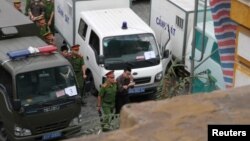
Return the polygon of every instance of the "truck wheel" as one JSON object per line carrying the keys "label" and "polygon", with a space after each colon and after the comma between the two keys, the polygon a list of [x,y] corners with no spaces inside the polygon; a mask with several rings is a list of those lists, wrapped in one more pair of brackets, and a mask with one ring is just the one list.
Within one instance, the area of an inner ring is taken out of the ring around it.
{"label": "truck wheel", "polygon": [[88,92],[93,95],[96,96],[98,95],[98,92],[96,88],[95,88],[93,75],[92,74],[90,71],[87,75],[88,76],[86,80],[86,84],[87,84],[85,87],[87,91],[85,92]]}
{"label": "truck wheel", "polygon": [[6,130],[3,125],[3,123],[0,123],[0,141],[9,141],[6,131]]}

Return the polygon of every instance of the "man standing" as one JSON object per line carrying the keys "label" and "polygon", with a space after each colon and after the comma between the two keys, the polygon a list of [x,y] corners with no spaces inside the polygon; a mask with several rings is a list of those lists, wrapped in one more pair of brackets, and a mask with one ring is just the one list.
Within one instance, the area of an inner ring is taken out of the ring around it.
{"label": "man standing", "polygon": [[103,131],[107,131],[110,130],[110,124],[111,116],[110,116],[113,112],[115,108],[115,101],[117,89],[117,86],[115,80],[114,72],[113,70],[106,73],[106,80],[104,84],[102,86],[99,92],[98,96],[97,107],[99,112],[100,112],[102,108],[102,111],[104,116],[103,121],[103,126],[102,124],[103,130]]}
{"label": "man standing", "polygon": [[84,79],[88,78],[87,77],[86,72],[86,68],[84,64],[84,60],[82,55],[79,54],[79,49],[80,45],[77,44],[77,45],[72,46],[71,49],[71,57],[69,59],[70,62],[76,75],[77,82],[79,87],[80,94],[82,98],[82,103],[85,104],[85,102],[83,100],[84,96],[85,96],[83,88]]}
{"label": "man standing", "polygon": [[30,3],[31,4],[27,7],[29,7],[28,12],[30,19],[34,22],[36,22],[37,19],[44,16],[44,5],[42,1],[43,0],[31,0]]}
{"label": "man standing", "polygon": [[69,50],[67,46],[68,45],[62,45],[60,49],[61,50],[61,54],[67,59],[70,59],[71,55],[69,52]]}
{"label": "man standing", "polygon": [[128,68],[125,68],[122,74],[116,79],[118,88],[117,92],[116,101],[116,114],[119,114],[122,107],[124,105],[128,103],[129,103],[128,89],[134,86],[136,84],[133,82],[133,78],[131,74],[131,68],[127,67]]}

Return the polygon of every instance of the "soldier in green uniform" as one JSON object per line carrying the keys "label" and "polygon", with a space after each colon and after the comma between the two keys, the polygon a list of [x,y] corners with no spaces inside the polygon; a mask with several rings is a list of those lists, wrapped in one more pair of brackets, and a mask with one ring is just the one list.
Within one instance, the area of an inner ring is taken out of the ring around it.
{"label": "soldier in green uniform", "polygon": [[39,33],[41,37],[42,36],[46,33],[51,32],[50,27],[48,26],[44,17],[40,17],[39,19],[38,17],[37,24],[39,29]]}
{"label": "soldier in green uniform", "polygon": [[22,13],[21,6],[21,1],[19,0],[13,0],[13,4],[16,9]]}
{"label": "soldier in green uniform", "polygon": [[69,59],[70,62],[76,75],[77,82],[79,87],[79,89],[82,99],[82,103],[85,104],[85,101],[83,101],[85,94],[83,89],[84,79],[88,78],[87,77],[86,72],[86,68],[84,64],[84,60],[82,55],[79,54],[79,49],[80,45],[77,44],[77,45],[72,46],[71,49],[71,57]]}
{"label": "soldier in green uniform", "polygon": [[102,108],[102,113],[104,116],[103,123],[102,128],[103,126],[103,131],[107,131],[110,130],[110,126],[111,114],[114,113],[116,93],[117,91],[117,87],[114,74],[114,71],[109,71],[111,72],[106,73],[106,81],[102,86],[98,95],[98,99],[97,103],[98,111],[100,112]]}
{"label": "soldier in green uniform", "polygon": [[50,45],[55,45],[55,40],[54,35],[50,32],[45,32],[47,33],[43,34],[43,38],[46,43]]}
{"label": "soldier in green uniform", "polygon": [[54,34],[54,0],[44,0],[45,10],[45,12],[44,16],[46,20],[47,24],[50,28],[52,33]]}

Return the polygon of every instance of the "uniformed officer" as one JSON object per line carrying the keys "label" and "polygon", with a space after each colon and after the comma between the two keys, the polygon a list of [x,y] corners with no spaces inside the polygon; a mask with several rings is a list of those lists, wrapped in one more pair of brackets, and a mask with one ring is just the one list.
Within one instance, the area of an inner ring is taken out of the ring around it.
{"label": "uniformed officer", "polygon": [[110,72],[106,73],[106,80],[104,84],[102,86],[98,95],[97,107],[99,112],[102,110],[103,117],[103,123],[102,128],[103,126],[103,131],[107,131],[111,129],[110,128],[111,114],[114,113],[115,107],[115,101],[117,89],[116,81],[115,80],[114,71],[108,71]]}
{"label": "uniformed officer", "polygon": [[22,12],[21,7],[21,1],[19,0],[13,0],[14,7],[19,11]]}
{"label": "uniformed officer", "polygon": [[43,34],[43,38],[46,43],[51,45],[55,45],[54,35],[49,31],[50,32],[45,32],[47,33]]}
{"label": "uniformed officer", "polygon": [[80,93],[82,97],[82,103],[85,104],[85,100],[84,102],[83,99],[85,95],[83,88],[84,80],[85,79],[87,78],[86,72],[86,68],[84,62],[83,56],[79,54],[79,51],[80,45],[77,44],[77,45],[72,46],[71,49],[71,57],[69,59],[70,62],[76,75],[76,77],[79,88]]}
{"label": "uniformed officer", "polygon": [[39,32],[40,36],[44,35],[46,33],[51,32],[50,27],[48,26],[44,17],[39,17],[37,20],[37,24],[39,28]]}

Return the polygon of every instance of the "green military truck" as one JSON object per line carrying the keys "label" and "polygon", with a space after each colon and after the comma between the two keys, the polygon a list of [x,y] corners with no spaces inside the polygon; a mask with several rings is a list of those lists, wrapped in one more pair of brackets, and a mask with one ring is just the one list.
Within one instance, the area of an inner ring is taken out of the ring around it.
{"label": "green military truck", "polygon": [[[0,41],[0,122],[0,141],[9,140],[14,141],[45,140],[59,137],[68,136],[81,130],[79,124],[81,121],[81,117],[80,113],[81,109],[81,102],[80,97],[77,92],[75,77],[73,71],[69,62],[63,57],[59,53],[53,52],[53,46],[47,46],[40,38],[34,37],[24,37],[5,40]],[[46,52],[44,55],[40,53],[33,55],[27,55],[25,51],[32,48],[28,46],[42,46],[39,48]]]}
{"label": "green military truck", "polygon": [[32,36],[34,24],[27,19],[27,17],[21,18],[22,14],[15,11],[11,11],[11,7],[4,0],[0,0],[0,52],[0,141],[19,141],[42,140],[48,140],[68,137],[80,131],[82,127],[78,124],[81,122],[81,99],[78,93],[75,75],[69,62],[55,50],[57,50],[56,46],[48,45],[37,36]]}

